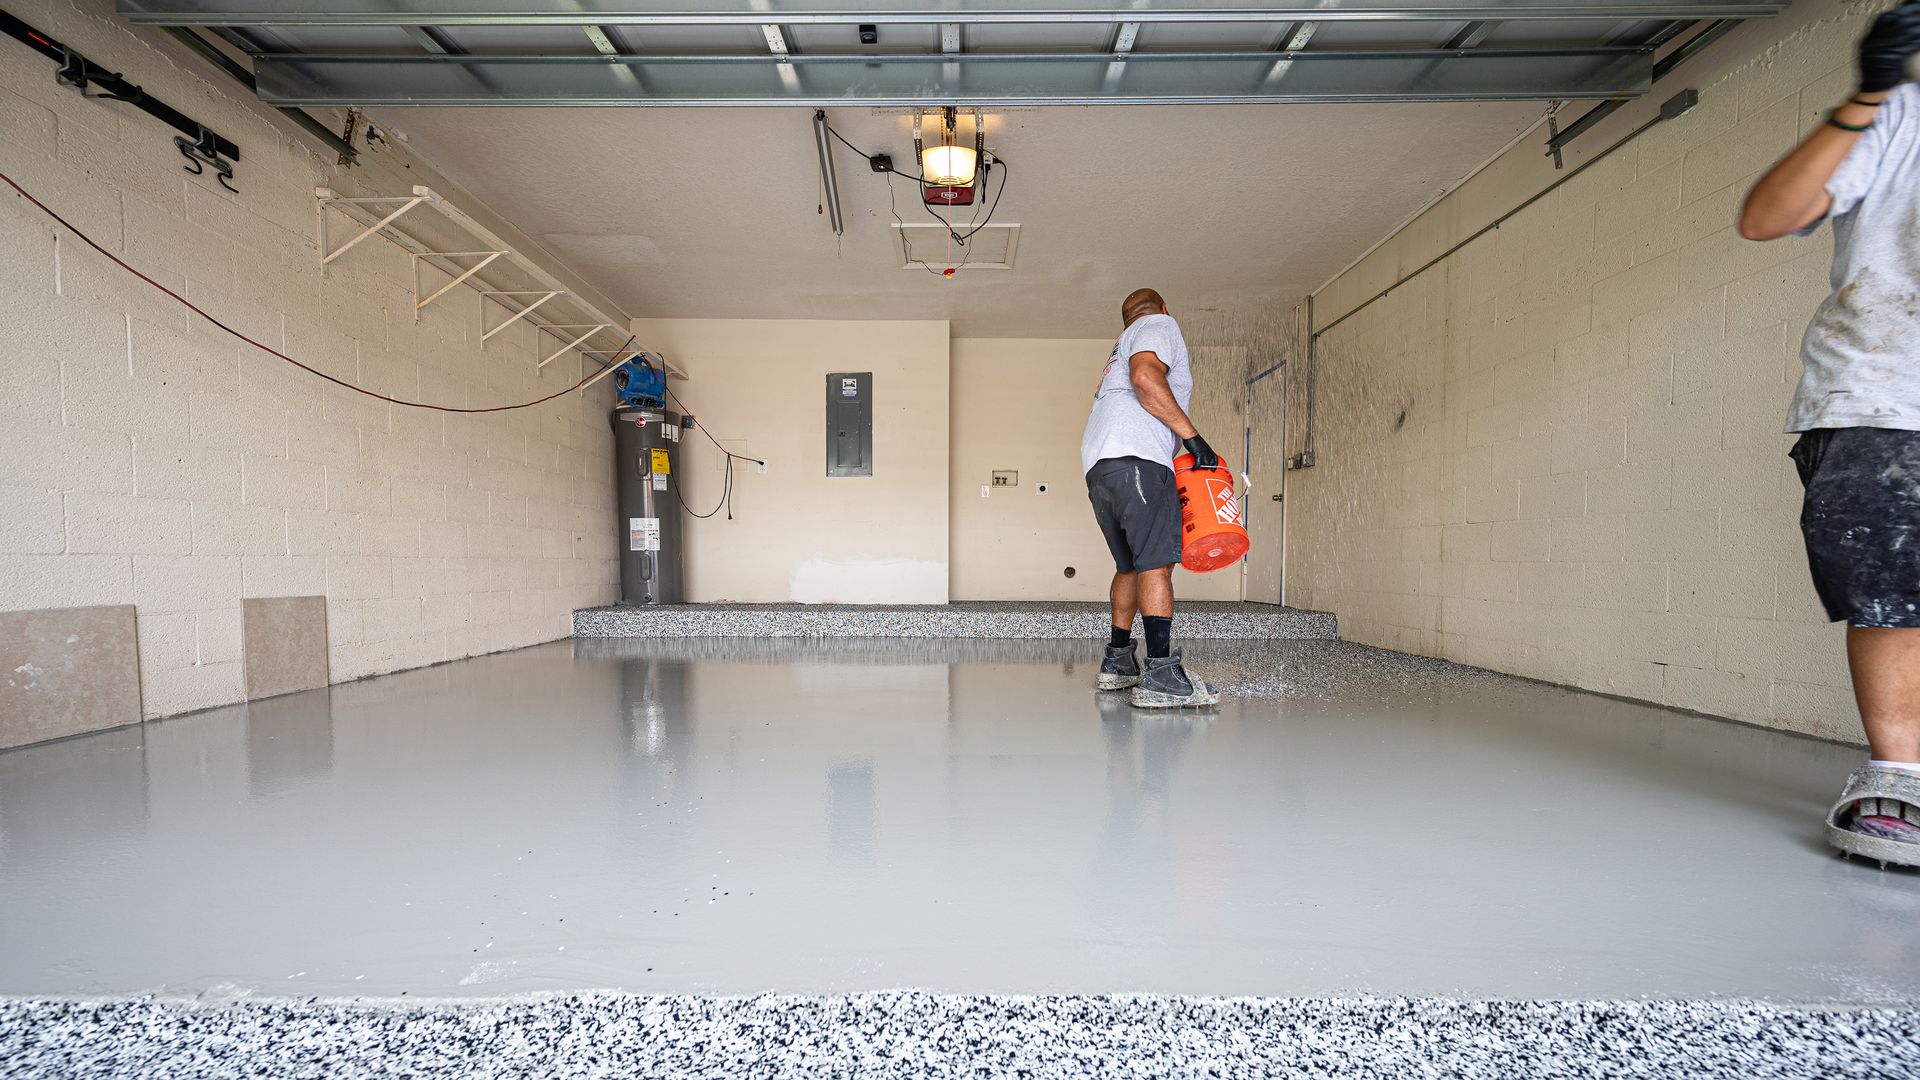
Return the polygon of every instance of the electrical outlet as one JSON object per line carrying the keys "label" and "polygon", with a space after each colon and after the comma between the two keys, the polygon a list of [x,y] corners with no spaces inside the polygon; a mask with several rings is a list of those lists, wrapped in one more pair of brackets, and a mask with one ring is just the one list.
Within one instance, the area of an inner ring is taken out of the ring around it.
{"label": "electrical outlet", "polygon": [[885,153],[873,154],[869,159],[871,170],[876,173],[887,173],[893,171],[893,163],[890,155]]}
{"label": "electrical outlet", "polygon": [[989,498],[991,493],[991,485],[982,485],[980,489],[980,494],[982,498]]}
{"label": "electrical outlet", "polygon": [[757,473],[761,475],[766,475],[768,472],[768,463],[763,460],[757,461]]}
{"label": "electrical outlet", "polygon": [[1018,470],[993,470],[991,480],[991,487],[1010,487],[1018,485]]}
{"label": "electrical outlet", "polygon": [[1050,484],[1046,482],[1039,482],[1036,487],[1036,493],[1039,495],[1045,495],[1050,493]]}

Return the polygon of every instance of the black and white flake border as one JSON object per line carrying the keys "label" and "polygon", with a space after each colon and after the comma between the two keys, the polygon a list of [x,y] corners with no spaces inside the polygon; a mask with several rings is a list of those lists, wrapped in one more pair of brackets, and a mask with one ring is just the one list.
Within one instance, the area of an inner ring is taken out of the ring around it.
{"label": "black and white flake border", "polygon": [[[1110,618],[1106,605],[1061,603],[965,603],[943,606],[675,605],[656,607],[617,606],[582,609],[573,614],[575,637],[821,637],[1098,639],[1105,636]],[[1184,605],[1177,612],[1181,638],[1222,640],[1329,639],[1336,637],[1336,621],[1330,613],[1238,604],[1202,603]]]}
{"label": "black and white flake border", "polygon": [[473,1002],[231,1000],[227,1001],[0,999],[0,1077],[339,1078],[370,1077],[981,1077],[1587,1077],[1591,1076],[1892,1078],[1920,1076],[1920,1012],[1910,1009],[1807,1008],[1722,1001],[1515,1002],[1372,997],[1352,999],[1213,999],[1154,996],[957,996],[894,992],[835,996],[699,997],[594,993]]}

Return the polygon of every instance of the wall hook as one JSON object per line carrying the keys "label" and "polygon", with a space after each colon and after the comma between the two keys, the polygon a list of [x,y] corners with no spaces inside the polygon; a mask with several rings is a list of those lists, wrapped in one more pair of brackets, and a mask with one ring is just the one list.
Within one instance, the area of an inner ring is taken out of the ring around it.
{"label": "wall hook", "polygon": [[182,136],[174,136],[173,143],[188,163],[182,168],[194,175],[202,175],[207,164],[214,168],[218,182],[228,191],[238,194],[238,189],[230,182],[234,171],[233,164],[221,157],[214,140],[218,137],[201,126],[200,138],[197,142]]}
{"label": "wall hook", "polygon": [[[147,99],[142,87],[126,83],[121,73],[107,70],[92,62],[68,48],[61,46],[59,52],[62,59],[55,73],[56,82],[79,90],[84,97],[138,104]],[[96,80],[102,82],[118,82],[126,89],[97,92],[89,90]]]}
{"label": "wall hook", "polygon": [[184,134],[184,138],[176,138],[174,143],[188,162],[186,170],[199,175],[211,164],[224,188],[238,193],[230,181],[241,153],[238,145],[211,130],[112,71],[8,13],[0,9],[0,35],[16,40],[55,63],[55,83],[76,89],[87,97],[126,103]]}

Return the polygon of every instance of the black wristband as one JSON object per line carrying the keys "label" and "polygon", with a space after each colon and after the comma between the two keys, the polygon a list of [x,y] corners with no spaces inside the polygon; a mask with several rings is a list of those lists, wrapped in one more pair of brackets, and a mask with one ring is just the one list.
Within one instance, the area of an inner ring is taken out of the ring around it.
{"label": "black wristband", "polygon": [[1863,125],[1855,125],[1846,123],[1837,119],[1837,109],[1834,113],[1830,113],[1826,123],[1830,126],[1843,130],[1856,133],[1866,132],[1872,127],[1871,123]]}

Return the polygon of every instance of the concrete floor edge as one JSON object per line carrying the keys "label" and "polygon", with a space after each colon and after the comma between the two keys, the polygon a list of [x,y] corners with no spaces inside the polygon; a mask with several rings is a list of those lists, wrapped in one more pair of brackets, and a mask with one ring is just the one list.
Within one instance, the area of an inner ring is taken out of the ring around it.
{"label": "concrete floor edge", "polygon": [[[1721,722],[1739,727],[1782,734],[1818,743],[1862,749],[1868,744],[1863,740],[1848,740],[1770,726],[1633,697],[1486,668],[1438,657],[1352,642],[1336,636],[1330,639],[1392,655],[1440,661],[1469,670],[1516,680],[1522,682],[1572,691],[1608,700],[1662,709],[1677,714]],[[110,727],[12,747],[0,747],[0,755],[32,747],[49,746],[106,732],[122,731],[164,721],[184,719],[292,695],[275,695],[157,716]],[[488,652],[436,661],[428,664],[365,675],[332,682],[319,690],[351,685],[406,672],[427,670],[489,656],[505,655],[566,640],[605,639],[602,635],[567,634],[553,638]]]}
{"label": "concrete floor edge", "polygon": [[1623,1005],[1691,1005],[1829,1014],[1911,1013],[1920,1018],[1920,1007],[1839,1001],[1816,998],[1648,994],[1618,997],[1485,995],[1439,996],[1360,991],[1305,994],[1171,994],[1142,991],[1088,992],[960,992],[901,986],[889,988],[818,993],[773,990],[726,992],[647,992],[601,987],[536,990],[477,996],[277,994],[215,988],[196,992],[174,991],[85,994],[0,992],[0,1002],[84,1006],[99,1006],[143,1002],[172,1007],[214,1010],[244,1004],[378,1010],[424,1008],[471,1009],[498,1008],[582,998],[634,1001],[693,1000],[731,1004],[771,1001],[810,1001],[925,997],[1020,1002],[1075,1000],[1111,1002],[1153,1002],[1174,1000],[1215,1005],[1296,1003],[1363,1004],[1402,1004],[1437,1001],[1457,1006],[1539,1006],[1575,1008]]}
{"label": "concrete floor edge", "polygon": [[501,655],[553,644],[558,641],[573,640],[576,635],[569,633],[535,642],[435,661],[425,664],[379,672],[329,682],[325,686],[256,698],[246,698],[236,701],[141,719],[91,731],[77,732],[51,739],[0,748],[0,754],[36,747],[48,746],[104,733],[125,731],[161,722],[191,718],[239,707],[360,683],[402,673],[428,670],[484,657]]}

